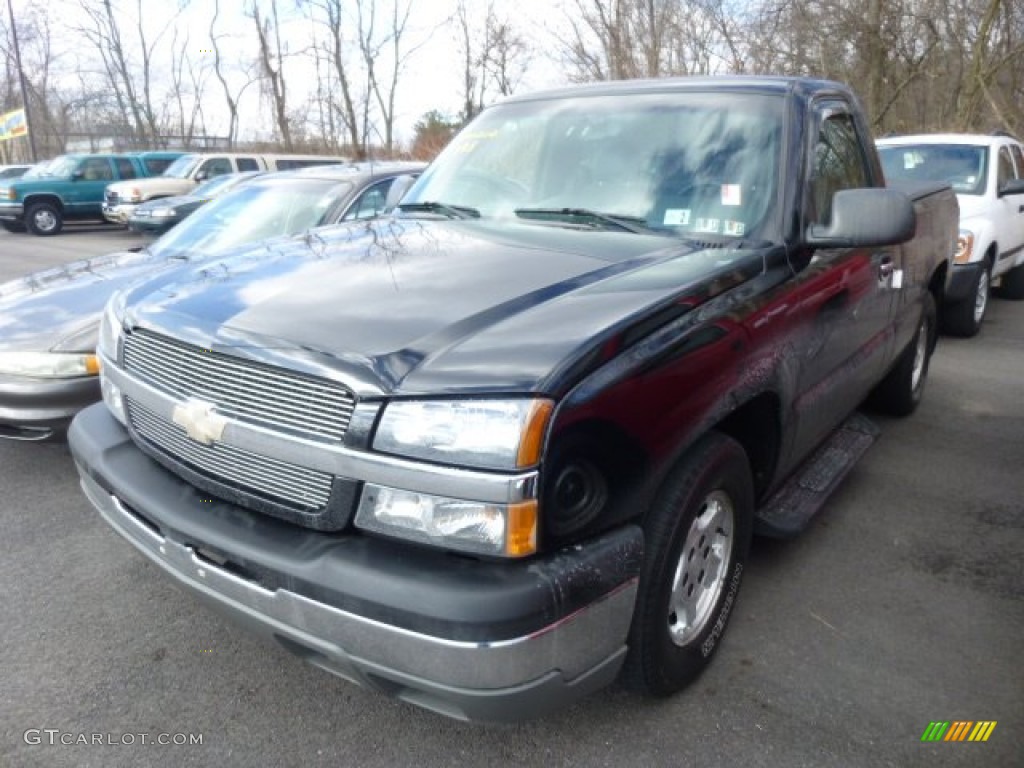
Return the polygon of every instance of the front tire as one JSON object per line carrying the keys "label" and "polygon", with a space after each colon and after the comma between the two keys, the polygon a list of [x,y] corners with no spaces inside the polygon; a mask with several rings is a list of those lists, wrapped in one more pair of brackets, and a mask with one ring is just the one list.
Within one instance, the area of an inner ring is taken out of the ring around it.
{"label": "front tire", "polygon": [[1001,297],[1013,300],[1019,300],[1024,299],[1024,264],[1021,264],[1008,271],[1002,276],[999,291]]}
{"label": "front tire", "polygon": [[936,336],[936,313],[934,297],[926,291],[916,333],[901,354],[893,368],[876,387],[871,396],[871,404],[879,410],[893,416],[902,417],[910,415],[917,407],[922,399]]}
{"label": "front tire", "polygon": [[62,215],[56,206],[49,203],[37,203],[30,206],[27,210],[25,218],[26,226],[31,233],[40,236],[50,236],[58,234],[61,230],[63,225]]}
{"label": "front tire", "polygon": [[734,607],[751,541],[754,500],[753,483],[749,463],[742,446],[727,436],[711,432],[697,443],[673,470],[645,522],[645,555],[638,597],[629,639],[629,654],[623,670],[623,682],[630,687],[653,695],[668,695],[681,689],[694,680],[710,662]]}
{"label": "front tire", "polygon": [[977,274],[967,297],[962,300],[943,308],[942,318],[944,330],[953,335],[964,337],[973,337],[979,332],[986,313],[990,296],[991,271],[987,261]]}

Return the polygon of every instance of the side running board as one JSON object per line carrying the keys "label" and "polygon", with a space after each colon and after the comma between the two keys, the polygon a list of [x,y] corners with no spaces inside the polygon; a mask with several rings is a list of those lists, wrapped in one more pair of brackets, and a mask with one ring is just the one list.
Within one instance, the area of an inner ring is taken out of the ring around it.
{"label": "side running board", "polygon": [[813,452],[776,493],[755,514],[755,534],[778,538],[788,538],[799,534],[826,502],[830,495],[880,434],[879,428],[861,413],[855,412]]}

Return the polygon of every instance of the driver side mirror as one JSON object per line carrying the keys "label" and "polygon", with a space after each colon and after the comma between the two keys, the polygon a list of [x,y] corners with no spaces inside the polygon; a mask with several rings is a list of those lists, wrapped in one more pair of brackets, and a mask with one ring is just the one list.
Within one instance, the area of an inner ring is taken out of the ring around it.
{"label": "driver side mirror", "polygon": [[911,201],[904,193],[883,188],[842,189],[834,194],[831,215],[831,223],[827,226],[816,224],[809,228],[805,242],[812,247],[833,247],[840,248],[885,246],[906,242],[914,236],[916,228],[916,215]]}
{"label": "driver side mirror", "polygon": [[71,174],[71,179],[74,181],[82,180],[84,177],[84,172],[81,168],[74,170]]}

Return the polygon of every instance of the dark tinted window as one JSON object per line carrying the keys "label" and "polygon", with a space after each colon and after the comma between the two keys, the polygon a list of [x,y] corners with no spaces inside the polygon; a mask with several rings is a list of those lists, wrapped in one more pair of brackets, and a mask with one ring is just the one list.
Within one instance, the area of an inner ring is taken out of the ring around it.
{"label": "dark tinted window", "polygon": [[259,165],[255,159],[242,157],[236,159],[237,166],[239,171],[255,171],[260,170]]}
{"label": "dark tinted window", "polygon": [[205,174],[205,178],[211,178],[215,176],[227,173],[232,173],[233,169],[230,161],[226,158],[214,158],[204,162],[201,167],[199,173]]}
{"label": "dark tinted window", "polygon": [[124,179],[131,179],[136,177],[135,165],[127,158],[116,158],[115,163],[117,167],[119,178]]}
{"label": "dark tinted window", "polygon": [[160,175],[175,161],[170,158],[146,158],[143,162],[149,174],[154,176],[156,175]]}
{"label": "dark tinted window", "polygon": [[852,116],[842,113],[829,115],[827,109],[819,129],[818,138],[813,151],[811,183],[811,221],[826,224],[830,221],[833,194],[841,190],[867,187],[869,179],[861,145]]}

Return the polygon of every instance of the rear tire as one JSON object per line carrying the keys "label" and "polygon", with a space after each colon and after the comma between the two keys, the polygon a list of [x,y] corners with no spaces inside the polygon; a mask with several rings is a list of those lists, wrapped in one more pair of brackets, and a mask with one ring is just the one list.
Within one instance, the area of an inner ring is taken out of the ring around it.
{"label": "rear tire", "polygon": [[27,228],[33,234],[40,236],[50,236],[58,234],[61,230],[63,225],[62,215],[56,206],[49,203],[37,203],[30,206],[27,210],[25,218]]}
{"label": "rear tire", "polygon": [[977,274],[967,297],[959,302],[945,306],[942,313],[943,329],[950,334],[963,337],[973,337],[979,332],[987,310],[990,294],[991,273],[988,263]]}
{"label": "rear tire", "polygon": [[1024,299],[1024,264],[1021,264],[1008,271],[1002,276],[1000,286],[998,290],[1000,296],[1007,299],[1016,300]]}
{"label": "rear tire", "polygon": [[653,695],[667,695],[676,692],[694,680],[710,662],[733,609],[751,543],[754,500],[753,483],[748,459],[742,447],[731,438],[711,432],[694,446],[671,473],[645,521],[645,557],[629,641],[629,653],[621,676],[624,685]]}
{"label": "rear tire", "polygon": [[936,314],[934,297],[926,291],[918,326],[913,338],[901,354],[893,368],[872,392],[870,402],[876,409],[893,416],[902,417],[910,415],[918,406],[922,398],[929,368],[931,355],[935,344]]}

